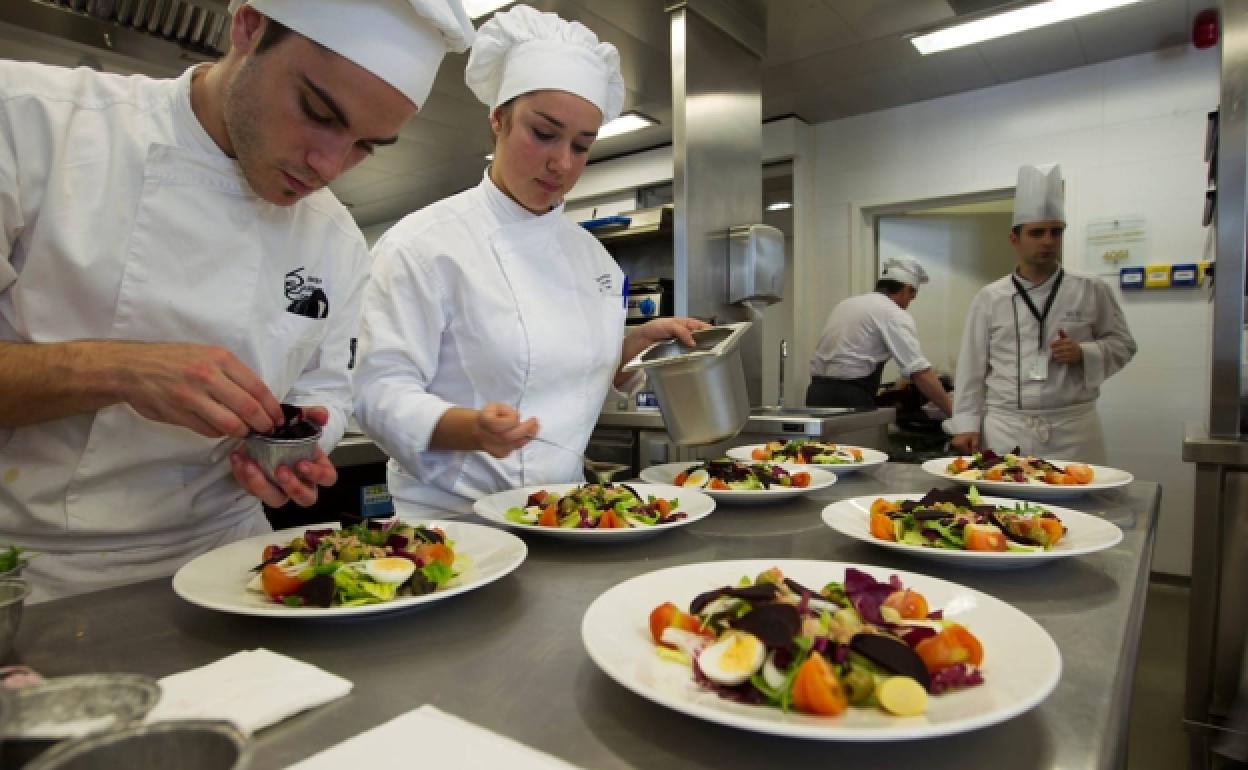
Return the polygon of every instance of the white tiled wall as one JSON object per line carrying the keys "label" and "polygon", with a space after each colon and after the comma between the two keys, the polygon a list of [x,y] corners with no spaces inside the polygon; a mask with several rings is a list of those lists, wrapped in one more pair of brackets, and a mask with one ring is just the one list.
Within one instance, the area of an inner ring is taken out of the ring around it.
{"label": "white tiled wall", "polygon": [[[1179,47],[816,126],[816,241],[822,246],[817,257],[797,265],[798,304],[797,355],[808,360],[829,305],[868,287],[862,266],[872,244],[859,233],[855,213],[864,208],[1013,187],[1018,164],[1060,162],[1067,185],[1066,265],[1081,272],[1101,272],[1101,266],[1086,263],[1083,240],[1090,220],[1134,216],[1147,220],[1149,259],[1156,262],[1191,262],[1208,257],[1207,232],[1200,224],[1206,169],[1203,159],[1206,114],[1218,101],[1218,62],[1215,53]],[[1163,510],[1154,563],[1155,570],[1177,574],[1190,573],[1192,470],[1180,460],[1183,422],[1207,420],[1211,311],[1206,292],[1173,290],[1130,295],[1120,298],[1141,353],[1103,388],[1100,409],[1107,435],[1110,463],[1163,485]]]}

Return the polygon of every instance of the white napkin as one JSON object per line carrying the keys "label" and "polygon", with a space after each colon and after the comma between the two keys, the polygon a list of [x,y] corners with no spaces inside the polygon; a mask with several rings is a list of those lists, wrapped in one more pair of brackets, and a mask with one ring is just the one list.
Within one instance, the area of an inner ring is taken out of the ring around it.
{"label": "white napkin", "polygon": [[262,648],[239,652],[202,667],[172,675],[160,680],[162,698],[147,716],[149,722],[173,719],[203,718],[230,720],[246,733],[257,731],[305,710],[319,706],[347,695],[353,686],[350,681],[298,660]]}
{"label": "white napkin", "polygon": [[345,767],[365,767],[371,770],[405,770],[412,766],[412,746],[419,744],[420,765],[442,770],[480,770],[484,768],[507,768],[511,770],[576,770],[575,766],[440,710],[431,705],[424,705],[291,766],[286,770],[340,770]]}

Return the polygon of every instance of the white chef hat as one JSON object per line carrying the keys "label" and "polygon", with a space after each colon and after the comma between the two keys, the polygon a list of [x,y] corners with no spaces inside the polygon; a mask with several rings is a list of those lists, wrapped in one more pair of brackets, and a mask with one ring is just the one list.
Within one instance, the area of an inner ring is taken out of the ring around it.
{"label": "white chef hat", "polygon": [[418,107],[422,107],[429,94],[441,60],[447,51],[462,52],[472,43],[474,29],[459,0],[231,0],[229,9],[232,14],[245,2],[259,12],[350,60],[381,78],[406,96]]}
{"label": "white chef hat", "polygon": [[1061,174],[1060,166],[1055,163],[1041,166],[1024,165],[1019,168],[1014,204],[1012,226],[1041,221],[1060,221],[1065,223],[1064,202],[1064,184]]}
{"label": "white chef hat", "polygon": [[552,13],[543,13],[525,5],[518,5],[508,11],[496,14],[479,28],[466,69],[466,83],[478,98],[492,109],[519,95],[539,90],[562,90],[581,96],[599,108],[604,124],[618,116],[622,108],[625,91],[617,49],[609,43],[600,42],[595,34],[580,23],[567,21]]}
{"label": "white chef hat", "polygon": [[880,276],[881,280],[892,280],[910,285],[917,290],[921,284],[926,284],[929,280],[927,272],[915,257],[905,255],[887,258],[883,264],[884,270]]}

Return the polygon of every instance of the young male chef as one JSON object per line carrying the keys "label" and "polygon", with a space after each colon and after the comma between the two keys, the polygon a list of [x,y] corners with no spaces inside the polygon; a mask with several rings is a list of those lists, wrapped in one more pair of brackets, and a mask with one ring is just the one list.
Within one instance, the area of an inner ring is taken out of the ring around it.
{"label": "young male chef", "polygon": [[1105,461],[1104,439],[1095,406],[1101,383],[1125,366],[1138,349],[1110,286],[1098,278],[1072,274],[1061,266],[1062,241],[1065,228],[1064,185],[1058,165],[1047,167],[1024,166],[1019,169],[1010,242],[1019,259],[1015,272],[979,290],[967,315],[955,380],[954,415],[947,423],[955,450],[966,453],[989,448],[1002,453],[1018,446],[1024,454],[1094,463]]}
{"label": "young male chef", "polygon": [[465,50],[474,32],[458,0],[233,0],[229,53],[218,63],[192,68],[175,80],[128,77],[9,61],[0,62],[0,464],[0,544],[15,543],[40,553],[26,570],[40,599],[167,575],[198,553],[269,529],[260,504],[309,503],[337,476],[326,456],[279,469],[272,485],[237,447],[248,431],[268,432],[281,417],[280,400],[301,405],[323,426],[322,447],[329,450],[343,434],[351,403],[348,364],[369,257],[361,232],[325,185],[378,148],[394,143],[401,127],[424,103],[444,52]]}
{"label": "young male chef", "polygon": [[896,359],[903,375],[909,378],[921,392],[947,415],[952,414],[952,402],[919,346],[915,322],[907,309],[929,277],[919,261],[911,256],[889,258],[873,292],[843,300],[830,313],[811,363],[812,381],[807,391],[807,406],[873,407],[884,366],[890,358]]}

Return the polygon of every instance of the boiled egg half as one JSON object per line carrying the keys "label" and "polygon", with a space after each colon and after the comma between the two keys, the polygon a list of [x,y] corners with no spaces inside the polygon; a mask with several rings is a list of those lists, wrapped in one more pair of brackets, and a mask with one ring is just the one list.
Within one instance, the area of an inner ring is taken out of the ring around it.
{"label": "boiled egg half", "polygon": [[709,483],[710,479],[709,473],[704,469],[696,469],[688,474],[687,478],[683,482],[682,486],[687,487],[700,488],[704,487]]}
{"label": "boiled egg half", "polygon": [[400,557],[386,557],[367,560],[361,563],[361,569],[367,576],[378,583],[395,584],[402,584],[411,577],[415,569],[415,565],[411,560]]}
{"label": "boiled egg half", "polygon": [[763,664],[766,657],[766,647],[755,635],[744,632],[729,631],[700,653],[697,659],[698,666],[706,677],[717,684],[728,686],[738,685],[748,680]]}

